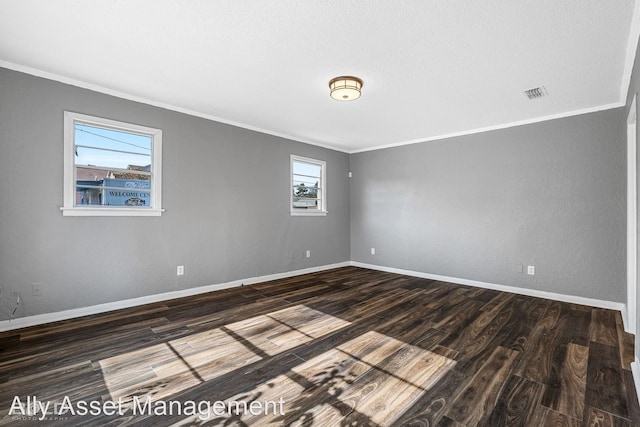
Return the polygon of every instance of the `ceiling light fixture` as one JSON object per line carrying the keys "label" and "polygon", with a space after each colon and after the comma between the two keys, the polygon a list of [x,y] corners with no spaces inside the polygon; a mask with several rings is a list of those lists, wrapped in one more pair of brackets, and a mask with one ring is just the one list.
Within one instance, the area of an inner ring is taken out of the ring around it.
{"label": "ceiling light fixture", "polygon": [[329,83],[330,91],[330,95],[333,99],[341,101],[349,101],[358,99],[360,97],[363,84],[362,80],[356,77],[350,76],[340,76],[332,79]]}

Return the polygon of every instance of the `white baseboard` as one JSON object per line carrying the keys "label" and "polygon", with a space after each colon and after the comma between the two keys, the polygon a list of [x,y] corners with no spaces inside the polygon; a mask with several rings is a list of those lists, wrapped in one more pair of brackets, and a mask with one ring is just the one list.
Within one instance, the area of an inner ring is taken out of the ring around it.
{"label": "white baseboard", "polygon": [[640,404],[640,359],[637,358],[639,357],[635,357],[635,360],[630,365],[634,383],[637,392],[637,396]]}
{"label": "white baseboard", "polygon": [[571,303],[621,311],[625,310],[625,305],[622,303],[581,297],[529,289],[509,286],[452,277],[438,275],[408,270],[394,268],[351,261],[351,265],[353,266],[394,273],[428,279],[465,285],[495,290],[529,296],[542,298]]}
{"label": "white baseboard", "polygon": [[179,298],[240,286],[244,284],[248,285],[275,280],[347,266],[353,266],[423,278],[501,291],[566,302],[621,311],[625,329],[627,332],[626,315],[626,306],[622,303],[521,288],[420,272],[351,261],[250,278],[223,283],[152,295],[63,311],[29,316],[10,320],[0,321],[0,332],[34,326],[91,315],[99,314],[122,309]]}
{"label": "white baseboard", "polygon": [[352,265],[349,261],[345,262],[262,276],[249,278],[223,283],[204,286],[182,290],[169,292],[113,302],[56,312],[23,317],[10,320],[0,321],[0,332],[34,326],[91,315],[99,314],[122,309],[179,298],[191,296],[229,288],[275,280]]}

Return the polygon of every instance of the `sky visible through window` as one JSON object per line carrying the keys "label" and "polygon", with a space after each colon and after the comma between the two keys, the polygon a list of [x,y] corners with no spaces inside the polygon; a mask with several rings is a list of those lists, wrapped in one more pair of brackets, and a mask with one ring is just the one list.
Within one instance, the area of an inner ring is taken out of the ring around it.
{"label": "sky visible through window", "polygon": [[[146,166],[151,164],[151,151],[152,137],[143,135],[97,127],[84,124],[75,124],[75,137],[76,151],[75,162],[76,166],[89,165],[98,166],[109,168],[127,169],[128,165]],[[106,151],[104,149],[117,151]]]}
{"label": "sky visible through window", "polygon": [[321,167],[320,165],[303,162],[294,160],[293,165],[293,185],[296,186],[302,183],[307,187],[312,187],[318,183],[320,178],[321,172]]}

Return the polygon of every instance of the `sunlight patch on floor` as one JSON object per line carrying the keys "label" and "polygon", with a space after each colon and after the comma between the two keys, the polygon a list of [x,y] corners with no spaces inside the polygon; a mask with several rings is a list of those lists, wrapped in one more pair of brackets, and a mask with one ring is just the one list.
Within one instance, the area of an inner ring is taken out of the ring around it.
{"label": "sunlight patch on floor", "polygon": [[[227,400],[250,402],[254,400],[269,401],[284,399],[284,416],[270,414],[257,416],[245,414],[240,418],[242,422],[252,426],[267,425],[338,425],[348,413],[358,425],[370,424],[389,425],[414,403],[456,363],[451,359],[374,331],[370,331],[326,352],[298,365],[285,374],[279,375],[259,385],[249,392],[231,396]],[[317,402],[310,410],[308,406],[311,402]]]}
{"label": "sunlight patch on floor", "polygon": [[154,401],[169,398],[173,395],[203,382],[211,380],[266,358],[306,343],[348,326],[349,322],[302,305],[291,307],[226,325],[222,327],[189,335],[173,340],[105,359],[99,362],[110,396],[104,398],[116,401],[121,397],[126,404],[135,396],[142,399],[150,396]]}
{"label": "sunlight patch on floor", "polygon": [[226,325],[225,328],[245,339],[268,355],[272,356],[295,347],[349,326],[352,323],[302,305],[297,305],[285,309]]}

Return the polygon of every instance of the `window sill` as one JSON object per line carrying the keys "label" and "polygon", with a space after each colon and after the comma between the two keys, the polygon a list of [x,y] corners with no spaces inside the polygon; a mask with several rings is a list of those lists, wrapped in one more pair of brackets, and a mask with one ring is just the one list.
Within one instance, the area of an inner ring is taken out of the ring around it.
{"label": "window sill", "polygon": [[290,215],[293,216],[325,216],[329,213],[326,211],[314,211],[316,212],[310,211],[290,211]]}
{"label": "window sill", "polygon": [[112,208],[91,208],[75,207],[73,208],[60,208],[62,212],[63,216],[116,216],[123,217],[156,216],[161,216],[165,209],[134,209]]}

